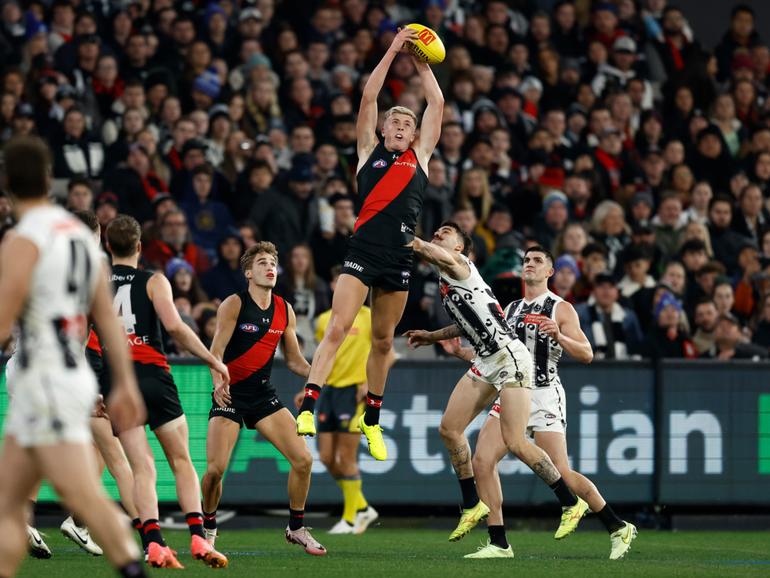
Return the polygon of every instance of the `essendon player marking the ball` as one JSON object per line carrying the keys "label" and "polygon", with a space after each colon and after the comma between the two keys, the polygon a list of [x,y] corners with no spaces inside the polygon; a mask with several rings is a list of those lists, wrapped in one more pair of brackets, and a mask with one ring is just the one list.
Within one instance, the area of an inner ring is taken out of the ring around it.
{"label": "essendon player marking the ball", "polygon": [[417,31],[405,27],[397,34],[385,55],[373,71],[363,90],[357,122],[357,183],[363,204],[354,228],[333,299],[331,316],[323,339],[315,352],[303,402],[297,418],[297,434],[316,435],[313,414],[316,400],[333,367],[336,354],[372,287],[372,345],[367,364],[368,391],[364,415],[359,420],[360,428],[367,438],[371,455],[378,460],[386,460],[387,454],[379,420],[395,329],[402,316],[407,299],[413,255],[410,245],[421,209],[428,180],[428,163],[440,136],[444,100],[438,84],[429,66],[413,57],[414,65],[423,84],[427,105],[423,117],[420,134],[416,137],[417,115],[408,108],[397,106],[385,112],[382,130],[383,142],[377,136],[378,112],[377,99],[391,64],[402,50],[407,51],[405,43],[417,38]]}
{"label": "essendon player marking the ball", "polygon": [[[416,347],[464,335],[473,345],[473,365],[455,386],[443,415],[439,430],[460,483],[463,500],[463,511],[459,524],[449,537],[450,541],[461,540],[490,510],[479,498],[476,489],[469,444],[464,432],[476,416],[499,394],[500,402],[500,427],[505,445],[549,485],[567,488],[557,469],[543,450],[525,439],[533,380],[532,360],[526,347],[516,336],[504,318],[500,305],[472,262],[466,257],[473,243],[455,222],[445,222],[434,234],[430,244],[415,237],[414,250],[419,256],[438,268],[442,305],[456,324],[434,332],[419,330],[408,331],[409,345]],[[512,547],[502,548],[500,557],[513,557]]]}
{"label": "essendon player marking the ball", "polygon": [[207,471],[202,483],[206,534],[212,545],[216,537],[216,512],[222,492],[222,481],[241,427],[255,429],[289,461],[291,468],[288,478],[290,517],[285,533],[287,541],[302,546],[308,554],[325,555],[327,551],[310,533],[304,525],[304,509],[311,479],[312,457],[304,441],[296,435],[294,418],[277,397],[270,380],[271,369],[277,346],[281,343],[288,369],[306,378],[311,368],[301,353],[296,334],[296,317],[290,304],[272,292],[277,278],[277,250],[271,242],[260,242],[246,251],[241,259],[241,267],[248,281],[248,290],[228,297],[217,310],[217,325],[211,348],[212,355],[226,363],[230,373],[230,382],[213,373],[215,387],[207,437]]}
{"label": "essendon player marking the ball", "polygon": [[[106,227],[107,247],[113,258],[112,282],[115,289],[114,307],[123,323],[139,383],[139,387],[147,407],[147,423],[159,441],[176,480],[177,497],[186,517],[191,536],[191,554],[213,568],[227,567],[228,559],[205,540],[198,478],[190,457],[187,423],[162,345],[160,323],[184,349],[207,363],[226,383],[229,379],[227,367],[211,355],[197,336],[182,320],[173,302],[170,281],[161,273],[153,273],[137,269],[141,246],[141,227],[131,216],[120,215]],[[142,425],[121,433],[120,438],[134,473],[135,503],[143,525],[143,536],[148,562],[155,567],[178,568],[182,567],[162,537],[158,520],[155,463]]]}
{"label": "essendon player marking the ball", "polygon": [[85,522],[102,546],[110,562],[125,577],[145,576],[137,547],[122,520],[122,514],[106,494],[97,475],[89,420],[97,395],[97,382],[85,359],[84,347],[89,313],[105,343],[112,373],[113,390],[106,402],[117,430],[132,428],[144,419],[145,412],[125,345],[125,339],[112,307],[106,269],[90,231],[77,218],[49,202],[50,154],[46,144],[38,137],[15,137],[3,148],[7,185],[13,197],[19,223],[14,234],[3,243],[0,258],[0,344],[8,341],[13,325],[18,322],[21,331],[17,345],[18,359],[0,460],[0,576],[14,576],[26,548],[25,520],[29,494],[42,478],[50,480],[65,503]]}

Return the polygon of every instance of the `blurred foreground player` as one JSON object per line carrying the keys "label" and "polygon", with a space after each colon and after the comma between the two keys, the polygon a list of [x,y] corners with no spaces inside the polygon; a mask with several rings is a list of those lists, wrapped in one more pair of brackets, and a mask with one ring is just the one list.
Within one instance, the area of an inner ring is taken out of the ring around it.
{"label": "blurred foreground player", "polygon": [[112,302],[99,249],[87,228],[72,215],[48,202],[50,155],[46,144],[40,138],[20,137],[10,140],[4,151],[7,185],[15,201],[15,209],[19,222],[14,235],[2,245],[0,260],[0,342],[6,342],[17,319],[21,328],[13,395],[7,417],[0,470],[0,576],[13,576],[24,553],[26,544],[25,525],[27,501],[32,489],[42,479],[50,479],[66,506],[80,516],[103,546],[107,557],[123,576],[145,576],[138,550],[127,527],[122,524],[122,514],[106,494],[96,473],[89,420],[97,395],[96,379],[87,364],[83,348],[90,314],[107,346],[114,387],[107,403],[117,430],[129,429],[144,419],[145,412],[125,346],[124,336],[112,308]]}
{"label": "blurred foreground player", "polygon": [[[192,557],[213,568],[227,567],[228,562],[225,556],[214,549],[204,536],[199,481],[190,456],[187,423],[163,348],[160,324],[186,350],[203,361],[227,383],[228,369],[210,354],[193,330],[182,320],[174,304],[170,282],[162,273],[153,273],[137,269],[141,248],[141,227],[133,217],[120,215],[109,224],[106,231],[107,247],[112,256],[113,264],[111,279],[115,290],[114,307],[123,323],[141,392],[147,407],[147,423],[160,443],[175,478],[177,497],[186,518],[191,537]],[[155,463],[144,425],[120,433],[120,439],[134,473],[135,503],[143,525],[143,537],[148,561],[153,567],[182,568],[175,555],[163,539],[159,526]]]}
{"label": "blurred foreground player", "polygon": [[215,386],[207,436],[207,470],[202,482],[203,503],[207,538],[213,544],[216,538],[216,511],[222,494],[222,481],[241,428],[255,429],[281,453],[291,465],[288,482],[290,516],[285,535],[287,541],[301,546],[311,555],[326,555],[326,550],[310,533],[304,525],[304,510],[311,479],[312,457],[304,440],[296,435],[294,418],[280,401],[270,380],[272,365],[276,349],[280,342],[288,369],[305,378],[311,368],[301,353],[296,334],[296,317],[290,304],[272,292],[277,279],[278,256],[275,246],[269,242],[259,242],[245,252],[241,259],[241,268],[248,281],[247,291],[229,296],[217,310],[217,325],[211,348],[212,355],[226,364],[230,374],[230,382],[212,371]]}

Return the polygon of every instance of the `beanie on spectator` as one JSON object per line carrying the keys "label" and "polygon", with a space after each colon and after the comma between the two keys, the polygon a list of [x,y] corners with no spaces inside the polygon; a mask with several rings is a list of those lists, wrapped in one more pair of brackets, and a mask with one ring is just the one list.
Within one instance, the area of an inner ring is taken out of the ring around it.
{"label": "beanie on spectator", "polygon": [[568,209],[569,203],[568,197],[561,191],[557,190],[553,190],[547,194],[543,200],[542,206],[543,213],[546,213],[553,204],[560,202],[564,204]]}
{"label": "beanie on spectator", "polygon": [[221,85],[217,73],[212,69],[208,69],[198,76],[193,83],[193,89],[204,94],[212,99],[216,99],[219,95],[221,89]]}
{"label": "beanie on spectator", "polygon": [[682,312],[682,306],[675,296],[671,292],[665,291],[662,295],[655,307],[654,313],[654,317],[657,321],[664,309],[669,306],[673,306],[677,312]]}
{"label": "beanie on spectator", "polygon": [[177,273],[182,269],[187,270],[190,274],[194,274],[194,270],[191,264],[183,259],[179,258],[173,258],[166,263],[165,274],[168,279],[172,280]]}
{"label": "beanie on spectator", "polygon": [[565,254],[556,259],[554,266],[555,273],[565,268],[571,269],[577,279],[581,278],[581,273],[577,263],[573,256],[568,254]]}

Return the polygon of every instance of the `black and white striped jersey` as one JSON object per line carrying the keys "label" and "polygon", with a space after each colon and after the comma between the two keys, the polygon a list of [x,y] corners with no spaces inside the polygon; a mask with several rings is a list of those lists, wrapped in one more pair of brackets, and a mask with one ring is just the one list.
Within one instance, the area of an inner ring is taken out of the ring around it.
{"label": "black and white striped jersey", "polygon": [[545,334],[541,334],[539,330],[540,323],[546,318],[555,319],[557,306],[563,299],[549,290],[530,302],[520,299],[513,302],[506,307],[505,314],[506,319],[518,338],[524,343],[532,356],[534,367],[534,383],[536,387],[548,387],[561,383],[558,372],[558,363],[562,355],[563,349],[559,343]]}
{"label": "black and white striped jersey", "polygon": [[505,320],[501,306],[473,263],[463,256],[470,269],[470,274],[467,279],[461,280],[453,279],[439,271],[439,289],[443,305],[448,314],[472,345],[477,355],[481,357],[487,357],[499,351],[516,339],[512,329]]}

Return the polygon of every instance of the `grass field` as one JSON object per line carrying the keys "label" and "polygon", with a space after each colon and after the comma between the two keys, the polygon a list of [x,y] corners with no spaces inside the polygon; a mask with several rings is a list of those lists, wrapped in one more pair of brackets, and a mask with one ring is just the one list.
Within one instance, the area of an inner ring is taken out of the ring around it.
{"label": "grass field", "polygon": [[[488,572],[517,572],[519,576],[619,577],[700,576],[770,576],[770,534],[757,532],[670,532],[642,530],[626,558],[618,562],[608,561],[609,539],[605,533],[587,531],[579,532],[560,542],[555,542],[549,532],[508,532],[516,554],[513,560],[464,560],[461,556],[474,550],[487,535],[479,528],[459,544],[449,544],[446,531],[374,528],[362,536],[328,536],[321,530],[316,535],[330,552],[326,557],[318,558],[307,555],[297,546],[286,544],[280,530],[234,530],[224,532],[217,545],[230,558],[230,567],[225,571],[231,577],[308,576],[315,578],[356,576],[362,578],[408,576],[449,578],[471,576],[484,576]],[[104,559],[90,558],[53,529],[47,531],[47,541],[55,556],[47,561],[27,559],[18,576],[31,577],[88,577],[115,576]],[[186,576],[203,576],[213,571],[190,558],[187,532],[165,532],[166,540],[178,550],[180,560],[187,568]],[[164,571],[153,571],[152,575],[159,576]]]}

